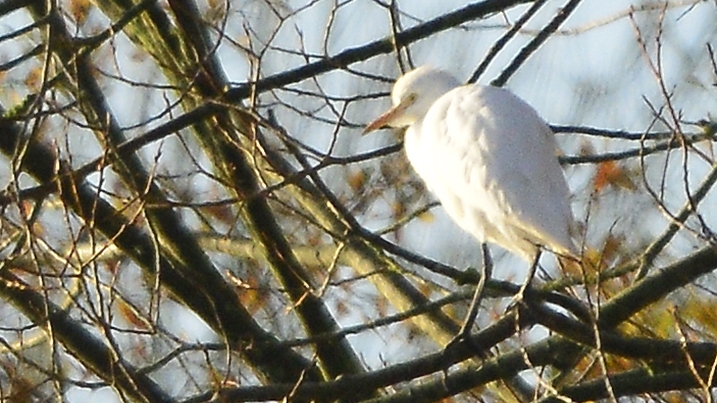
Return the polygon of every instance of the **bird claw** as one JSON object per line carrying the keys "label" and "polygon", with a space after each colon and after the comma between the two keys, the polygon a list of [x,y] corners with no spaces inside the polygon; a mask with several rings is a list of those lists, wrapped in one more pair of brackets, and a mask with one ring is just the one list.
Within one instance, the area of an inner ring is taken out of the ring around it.
{"label": "bird claw", "polygon": [[453,350],[457,348],[469,348],[474,351],[477,355],[484,356],[484,350],[475,340],[470,337],[471,336],[469,331],[460,331],[457,335],[446,344],[443,350],[443,354],[447,354]]}
{"label": "bird claw", "polygon": [[464,332],[462,331],[455,335],[444,347],[444,352],[446,352],[455,348],[459,345],[469,341],[470,340],[468,332]]}
{"label": "bird claw", "polygon": [[522,287],[521,288],[513,297],[509,302],[506,308],[506,312],[511,311],[515,309],[520,305],[525,303],[525,295],[527,291],[527,289]]}

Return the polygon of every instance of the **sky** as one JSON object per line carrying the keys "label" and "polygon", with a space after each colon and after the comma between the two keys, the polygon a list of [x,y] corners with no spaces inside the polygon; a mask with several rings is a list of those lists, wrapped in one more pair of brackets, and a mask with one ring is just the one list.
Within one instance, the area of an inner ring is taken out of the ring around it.
{"label": "sky", "polygon": [[[549,123],[641,132],[665,129],[658,121],[654,126],[651,105],[658,109],[666,106],[663,91],[671,94],[674,108],[687,122],[717,116],[716,73],[710,64],[707,44],[717,45],[717,5],[707,1],[622,1],[584,0],[577,10],[507,83],[507,87],[531,104]],[[262,77],[306,64],[306,59],[289,51],[304,49],[315,60],[389,36],[391,26],[385,9],[377,0],[319,1],[303,10],[308,1],[272,1],[246,0],[231,2],[226,27],[229,40],[258,49],[267,44],[261,70]],[[612,188],[594,200],[589,183],[595,172],[594,166],[569,166],[564,168],[573,193],[573,211],[580,220],[590,220],[586,243],[596,248],[608,233],[627,234],[626,243],[636,245],[661,232],[667,222],[663,213],[646,196]],[[409,45],[414,63],[440,66],[465,80],[511,23],[526,9],[527,5]],[[438,207],[432,219],[411,221],[396,237],[404,247],[460,268],[478,264],[478,243],[455,226]],[[332,143],[334,125],[305,117],[301,112],[330,119],[336,116],[317,100],[279,91],[261,96],[262,102],[295,102],[299,110],[276,107],[277,118],[295,137],[325,152]],[[379,56],[349,67],[387,80],[378,80],[338,71],[319,76],[317,82],[325,93],[339,98],[388,92],[399,72],[395,54]],[[349,104],[345,118],[357,126],[339,129],[334,155],[351,155],[394,143],[397,138],[387,130],[368,137],[358,136],[362,126],[390,105],[387,96]],[[152,61],[137,56],[128,40],[119,34],[110,49],[99,50],[97,58],[106,57],[102,68],[138,82],[162,83]],[[137,99],[138,88],[117,80],[105,80],[110,105],[127,127],[162,110],[165,104],[159,92],[145,96],[142,109],[129,100]],[[658,187],[665,181],[665,205],[676,210],[684,201],[682,159],[674,153],[668,161],[664,156],[648,161],[646,181]],[[565,2],[550,1],[494,60],[479,82],[489,84]],[[466,1],[398,0],[404,29],[464,6]],[[596,153],[634,148],[640,144],[568,133],[557,136],[564,155],[577,155],[586,150]],[[233,83],[242,83],[252,76],[251,63],[237,46],[226,40],[218,49],[225,74]],[[370,334],[363,342],[362,355],[371,366],[380,366],[387,354],[399,359],[412,355],[409,349],[372,342]],[[0,102],[7,109],[25,97],[23,85],[26,72],[19,68],[4,75]],[[375,162],[325,171],[325,178],[337,193],[347,192],[346,175],[362,168],[375,175],[379,169]],[[76,133],[69,144],[79,165],[102,152],[89,133]],[[523,281],[518,259],[494,248],[498,267],[495,276],[516,282]],[[378,200],[361,222],[376,230],[390,223],[391,199]],[[0,36],[31,22],[19,11],[0,20]],[[698,158],[688,159],[690,187],[698,183],[710,167]],[[202,340],[210,332],[188,314],[181,322],[186,329],[176,329]],[[31,46],[32,41],[22,41],[0,48],[0,61],[7,62]],[[108,22],[96,10],[79,35],[88,35]],[[686,233],[673,246],[674,253],[683,253],[698,244]],[[150,160],[161,146],[165,151],[178,145],[169,140],[141,151]],[[0,164],[0,178],[4,187],[10,179],[6,164]],[[302,82],[293,87],[317,92],[316,82]],[[274,29],[279,20],[273,13],[289,16],[275,36]],[[366,319],[353,314],[341,320],[351,323]],[[705,214],[707,224],[717,225],[717,215]],[[634,159],[625,165],[632,170],[641,168]],[[335,3],[342,4],[334,15],[330,12]],[[201,189],[209,185],[199,181],[192,184]],[[344,102],[336,101],[331,106],[340,109]],[[696,132],[695,128],[685,125],[685,131]],[[704,204],[717,202],[712,195]]]}

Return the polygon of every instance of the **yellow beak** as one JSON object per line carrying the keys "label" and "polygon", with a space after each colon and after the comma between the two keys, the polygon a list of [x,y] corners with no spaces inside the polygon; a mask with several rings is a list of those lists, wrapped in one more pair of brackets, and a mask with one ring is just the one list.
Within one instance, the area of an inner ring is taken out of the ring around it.
{"label": "yellow beak", "polygon": [[397,105],[391,108],[373,121],[367,125],[362,134],[365,135],[376,130],[387,126],[391,127],[393,122],[397,119],[401,117],[405,111],[413,102],[412,97],[408,97]]}

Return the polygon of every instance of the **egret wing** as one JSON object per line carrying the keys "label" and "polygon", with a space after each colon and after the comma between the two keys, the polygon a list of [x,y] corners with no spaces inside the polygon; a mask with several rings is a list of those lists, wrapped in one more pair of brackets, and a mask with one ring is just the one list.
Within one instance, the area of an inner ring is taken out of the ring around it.
{"label": "egret wing", "polygon": [[[575,255],[575,248],[569,232],[573,219],[569,204],[569,191],[555,154],[556,146],[554,136],[545,123],[529,105],[508,91],[496,87],[462,86],[447,93],[435,102],[423,120],[408,136],[406,147],[414,167],[445,206],[447,211],[460,225],[483,241],[492,241],[527,258],[534,253],[537,245],[544,246],[556,252]],[[416,166],[415,157],[421,158],[420,168]]]}

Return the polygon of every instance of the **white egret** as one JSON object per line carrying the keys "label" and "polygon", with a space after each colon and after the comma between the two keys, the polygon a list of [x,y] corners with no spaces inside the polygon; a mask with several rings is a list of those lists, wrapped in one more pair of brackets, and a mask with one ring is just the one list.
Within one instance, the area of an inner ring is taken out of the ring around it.
{"label": "white egret", "polygon": [[439,200],[447,213],[460,227],[474,236],[482,244],[483,256],[482,274],[467,316],[458,337],[463,338],[468,335],[475,318],[486,278],[490,277],[491,267],[486,242],[494,243],[523,258],[531,264],[528,275],[515,298],[519,302],[535,273],[541,249],[577,259],[578,252],[570,233],[574,219],[569,204],[569,190],[556,156],[557,146],[551,129],[531,106],[507,90],[491,86],[463,85],[446,71],[424,66],[407,73],[396,81],[391,94],[393,107],[367,126],[364,134],[386,126],[408,128],[405,134],[405,150],[410,163],[429,189]]}

